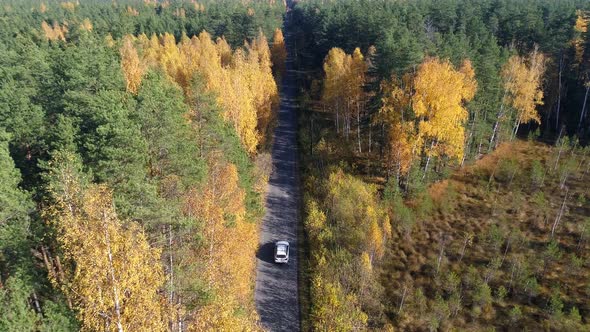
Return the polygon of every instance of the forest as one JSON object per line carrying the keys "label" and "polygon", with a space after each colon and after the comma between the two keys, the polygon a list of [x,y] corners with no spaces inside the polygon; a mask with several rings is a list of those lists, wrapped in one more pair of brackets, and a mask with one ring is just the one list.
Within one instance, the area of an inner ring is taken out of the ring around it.
{"label": "forest", "polygon": [[302,154],[304,224],[306,237],[303,291],[309,299],[302,307],[304,330],[333,331],[369,330],[404,331],[490,330],[578,331],[589,330],[590,261],[588,239],[590,216],[588,176],[590,165],[588,103],[590,57],[589,8],[587,1],[510,0],[322,1],[300,1],[292,10],[300,91],[299,141]]}
{"label": "forest", "polygon": [[[258,223],[263,212],[265,190],[270,172],[269,142],[278,101],[278,88],[274,77],[280,77],[285,51],[281,28],[285,4],[265,1],[238,2],[232,1],[5,1],[0,5],[0,163],[0,331],[160,331],[259,330],[253,302],[254,258],[258,243]],[[237,251],[243,254],[230,261],[223,258]]]}
{"label": "forest", "polygon": [[0,0],[0,207],[0,331],[265,331],[255,298],[256,268],[260,261],[262,230],[274,166],[273,154],[285,77],[296,77],[297,130],[300,214],[297,254],[299,321],[301,331],[492,331],[497,330],[590,331],[590,104],[590,2],[583,0],[305,0],[296,1],[256,0],[84,0]]}

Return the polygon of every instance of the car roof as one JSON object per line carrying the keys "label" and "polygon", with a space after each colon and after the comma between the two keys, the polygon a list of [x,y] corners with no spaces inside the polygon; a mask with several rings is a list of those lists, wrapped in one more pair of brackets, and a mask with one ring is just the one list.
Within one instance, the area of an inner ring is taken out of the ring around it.
{"label": "car roof", "polygon": [[289,246],[289,243],[286,241],[278,241],[277,243],[276,241],[276,246],[282,246],[280,245]]}

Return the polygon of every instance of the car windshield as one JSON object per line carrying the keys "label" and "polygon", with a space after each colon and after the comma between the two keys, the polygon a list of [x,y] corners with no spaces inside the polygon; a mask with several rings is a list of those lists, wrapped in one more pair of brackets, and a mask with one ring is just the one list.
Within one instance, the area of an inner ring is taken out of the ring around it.
{"label": "car windshield", "polygon": [[278,246],[276,250],[276,255],[278,256],[282,256],[282,257],[286,256],[287,248],[286,246],[282,245],[280,246]]}

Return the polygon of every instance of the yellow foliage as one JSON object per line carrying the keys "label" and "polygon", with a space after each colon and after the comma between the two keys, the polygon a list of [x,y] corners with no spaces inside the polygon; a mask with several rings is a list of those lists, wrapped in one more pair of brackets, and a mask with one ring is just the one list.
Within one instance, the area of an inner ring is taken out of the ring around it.
{"label": "yellow foliage", "polygon": [[368,316],[359,308],[358,301],[355,295],[351,294],[345,295],[340,284],[326,281],[319,275],[315,275],[312,279],[311,293],[313,306],[312,307],[312,331],[330,331],[339,332],[363,330],[367,329],[367,324]]}
{"label": "yellow foliage", "polygon": [[252,323],[257,320],[254,312],[248,315],[242,314],[236,314],[236,303],[229,297],[221,301],[218,301],[213,304],[200,308],[197,312],[198,319],[188,327],[188,331],[242,331],[246,332],[253,331],[263,331],[257,325]]}
{"label": "yellow foliage", "polygon": [[180,18],[186,18],[186,12],[184,8],[178,8],[174,11],[173,15]]}
{"label": "yellow foliage", "polygon": [[326,216],[324,212],[319,209],[317,202],[312,200],[308,200],[306,208],[307,213],[307,217],[305,220],[306,229],[309,234],[310,238],[314,241],[321,240],[319,235],[325,228],[326,220]]}
{"label": "yellow foliage", "polygon": [[340,130],[340,119],[341,115],[343,124],[342,128],[348,138],[350,131],[350,123],[354,112],[360,112],[364,97],[363,88],[365,83],[367,66],[361,53],[359,48],[355,49],[352,55],[347,55],[341,48],[332,48],[326,57],[323,66],[325,75],[324,84],[322,95],[322,102],[331,111],[336,113],[336,128],[338,133]]}
{"label": "yellow foliage", "polygon": [[144,66],[139,60],[137,52],[133,46],[133,37],[129,36],[125,36],[123,40],[123,44],[120,50],[121,58],[121,65],[126,84],[126,90],[133,94],[137,94],[141,81],[143,75],[145,70]]}
{"label": "yellow foliage", "polygon": [[138,16],[139,14],[139,12],[134,8],[128,5],[126,8],[126,11],[128,15],[133,16]]}
{"label": "yellow foliage", "polygon": [[223,110],[223,117],[233,125],[244,146],[249,153],[254,154],[259,144],[263,141],[274,112],[278,104],[278,90],[271,71],[270,51],[266,39],[262,33],[250,44],[246,43],[244,49],[237,49],[233,54],[230,47],[225,39],[219,38],[214,43],[209,34],[205,31],[189,40],[186,36],[177,44],[173,35],[166,33],[159,38],[152,36],[150,40],[144,35],[138,36],[138,48],[141,49],[140,62],[147,66],[157,66],[163,69],[173,81],[177,82],[184,90],[187,96],[190,92],[190,83],[195,74],[201,75],[205,81],[206,89],[217,94],[217,101]]}
{"label": "yellow foliage", "polygon": [[74,11],[77,4],[73,2],[61,2],[59,6],[65,10],[72,12]]}
{"label": "yellow foliage", "polygon": [[44,34],[47,39],[52,41],[55,40],[60,40],[65,41],[65,35],[67,34],[68,30],[67,26],[65,23],[62,27],[55,21],[54,21],[52,26],[49,26],[44,20],[41,25],[42,31],[43,29]]}
{"label": "yellow foliage", "polygon": [[414,123],[404,118],[404,113],[410,107],[411,99],[411,79],[410,75],[405,75],[403,80],[399,81],[395,78],[385,81],[381,83],[381,89],[383,96],[381,100],[382,104],[379,114],[379,118],[389,126],[387,138],[387,161],[390,168],[397,168],[396,172],[402,175],[407,174],[411,166],[418,147],[420,143],[416,134]]}
{"label": "yellow foliage", "polygon": [[576,13],[577,16],[574,28],[577,32],[583,33],[587,32],[588,20],[588,19],[581,10],[577,10]]}
{"label": "yellow foliage", "polygon": [[[194,318],[194,325],[191,329],[197,331],[220,330],[226,331],[243,330],[255,330],[256,315],[251,303],[255,262],[252,258],[255,254],[257,247],[257,227],[255,223],[249,222],[245,219],[245,208],[244,204],[245,192],[238,184],[238,173],[235,165],[224,163],[219,154],[214,153],[211,158],[209,167],[210,173],[203,189],[198,192],[194,191],[187,199],[185,203],[185,214],[201,220],[206,244],[199,254],[206,267],[203,271],[203,276],[216,296],[212,301],[198,310]],[[234,312],[238,307],[245,310],[245,314],[237,317]],[[233,257],[229,261],[226,257]]]}
{"label": "yellow foliage", "polygon": [[104,41],[107,46],[107,47],[112,48],[116,45],[115,41],[110,33],[104,37]]}
{"label": "yellow foliage", "polygon": [[287,52],[286,48],[283,34],[281,29],[277,28],[274,32],[272,49],[271,50],[271,57],[272,61],[273,71],[277,77],[283,77],[285,72],[285,64],[287,56]]}
{"label": "yellow foliage", "polygon": [[383,257],[384,251],[384,238],[382,230],[379,225],[378,216],[373,206],[367,206],[367,218],[369,219],[370,227],[368,237],[368,247],[372,263],[373,259],[379,260]]}
{"label": "yellow foliage", "polygon": [[338,112],[344,103],[342,86],[345,79],[345,70],[346,54],[341,48],[332,48],[326,57],[323,67],[325,75],[323,92],[322,96],[322,100],[325,104],[334,109],[335,112]]}
{"label": "yellow foliage", "polygon": [[91,31],[92,31],[93,27],[93,26],[91,22],[88,18],[85,18],[81,24],[80,27],[82,30]]}
{"label": "yellow foliage", "polygon": [[372,264],[370,256],[367,252],[363,252],[361,255],[361,265],[364,271],[369,272],[373,271],[372,270]]}
{"label": "yellow foliage", "polygon": [[411,98],[415,115],[419,118],[418,132],[419,138],[425,145],[426,153],[433,156],[445,155],[458,160],[463,158],[465,137],[464,130],[464,124],[468,115],[463,103],[474,98],[477,87],[470,61],[465,61],[461,69],[457,71],[448,60],[441,61],[437,58],[428,58],[419,66],[414,82],[414,94]]}
{"label": "yellow foliage", "polygon": [[576,14],[577,16],[574,28],[575,34],[574,38],[572,42],[575,52],[575,64],[581,64],[583,60],[583,56],[585,51],[585,37],[588,31],[588,22],[589,20],[588,13],[577,9]]}
{"label": "yellow foliage", "polygon": [[535,48],[529,55],[527,60],[517,55],[512,56],[503,68],[502,75],[504,79],[504,87],[507,93],[505,103],[513,107],[517,112],[517,124],[533,121],[540,124],[540,118],[535,106],[543,104],[542,78],[545,70],[545,56]]}
{"label": "yellow foliage", "polygon": [[128,222],[124,225],[117,217],[112,200],[112,192],[103,185],[92,185],[84,191],[70,174],[65,173],[61,174],[62,190],[53,192],[56,205],[48,214],[59,232],[58,239],[66,260],[73,270],[66,270],[66,280],[60,283],[55,280],[51,281],[62,289],[65,295],[75,303],[83,331],[164,331],[168,328],[164,317],[165,302],[158,293],[165,280],[163,271],[159,263],[160,249],[151,248],[141,227],[136,222]]}

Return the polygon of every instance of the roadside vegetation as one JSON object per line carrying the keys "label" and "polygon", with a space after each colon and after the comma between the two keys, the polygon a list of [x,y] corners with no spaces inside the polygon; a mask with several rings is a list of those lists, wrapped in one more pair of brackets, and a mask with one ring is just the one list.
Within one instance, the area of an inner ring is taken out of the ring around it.
{"label": "roadside vegetation", "polygon": [[383,329],[388,330],[517,329],[578,331],[588,329],[588,247],[585,238],[590,209],[588,201],[588,165],[587,71],[590,66],[587,3],[581,2],[448,1],[403,2],[347,1],[332,2],[308,1],[297,4],[293,13],[298,48],[296,61],[301,86],[299,139],[303,158],[304,226],[311,253],[307,272],[310,304],[302,309],[307,327],[313,330]]}
{"label": "roadside vegetation", "polygon": [[[258,223],[262,217],[265,190],[271,166],[268,150],[279,96],[275,79],[282,74],[278,68],[273,72],[272,61],[283,61],[285,52],[280,28],[285,5],[259,1],[244,4],[232,1],[107,1],[60,2],[54,1],[1,1],[0,14],[0,187],[0,331],[162,331],[259,330],[253,299],[255,254],[258,243]],[[274,45],[265,36],[275,36]]]}

